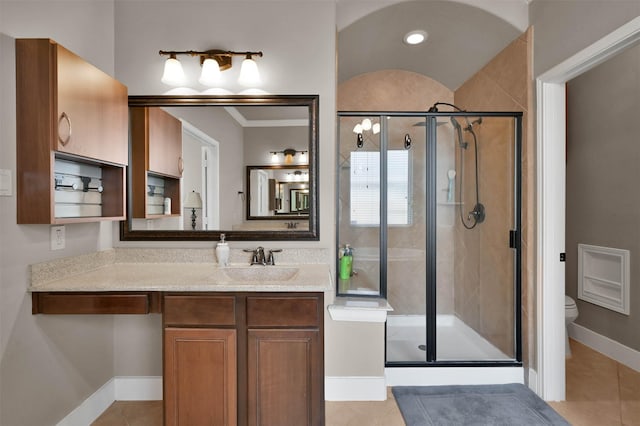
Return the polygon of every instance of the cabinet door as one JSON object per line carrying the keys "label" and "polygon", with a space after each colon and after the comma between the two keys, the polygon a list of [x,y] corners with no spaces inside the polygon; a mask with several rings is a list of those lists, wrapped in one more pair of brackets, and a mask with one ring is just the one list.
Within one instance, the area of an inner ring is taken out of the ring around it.
{"label": "cabinet door", "polygon": [[60,45],[54,46],[57,63],[57,115],[53,135],[54,139],[52,148],[58,151],[118,164],[128,165],[128,108],[127,87]]}
{"label": "cabinet door", "polygon": [[324,425],[323,367],[320,360],[322,349],[318,330],[264,329],[249,329],[248,334],[248,422],[249,426],[258,425],[300,426],[307,425]]}
{"label": "cabinet door", "polygon": [[204,329],[166,328],[164,332],[164,388],[165,426],[176,425],[221,426],[226,425],[235,426],[237,422],[237,384],[236,351],[236,331],[232,329]]}
{"label": "cabinet door", "polygon": [[183,169],[182,154],[182,125],[179,120],[160,108],[148,108],[148,140],[149,146],[148,151],[149,171],[163,175],[181,178]]}

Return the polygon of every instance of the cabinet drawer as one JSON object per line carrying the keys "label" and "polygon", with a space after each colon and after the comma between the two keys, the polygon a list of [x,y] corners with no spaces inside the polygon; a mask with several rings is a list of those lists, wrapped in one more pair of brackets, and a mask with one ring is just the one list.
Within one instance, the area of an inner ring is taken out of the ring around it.
{"label": "cabinet drawer", "polygon": [[247,322],[248,326],[279,326],[300,327],[304,326],[315,327],[319,325],[322,320],[322,306],[323,304],[321,296],[311,296],[282,297],[274,296],[247,297]]}
{"label": "cabinet drawer", "polygon": [[235,297],[231,296],[182,295],[164,295],[163,319],[165,326],[169,325],[196,326],[218,326],[235,325]]}
{"label": "cabinet drawer", "polygon": [[36,314],[40,313],[45,314],[150,314],[151,298],[150,294],[145,293],[141,294],[116,294],[94,293],[32,293],[32,313]]}

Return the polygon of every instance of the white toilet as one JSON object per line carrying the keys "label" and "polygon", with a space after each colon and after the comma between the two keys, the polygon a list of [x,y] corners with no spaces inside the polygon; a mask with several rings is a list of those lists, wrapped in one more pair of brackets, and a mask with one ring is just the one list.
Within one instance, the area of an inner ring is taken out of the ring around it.
{"label": "white toilet", "polygon": [[578,315],[578,309],[576,304],[574,300],[570,297],[565,295],[565,334],[566,338],[565,349],[565,357],[571,357],[571,351],[569,342],[568,325],[577,319]]}

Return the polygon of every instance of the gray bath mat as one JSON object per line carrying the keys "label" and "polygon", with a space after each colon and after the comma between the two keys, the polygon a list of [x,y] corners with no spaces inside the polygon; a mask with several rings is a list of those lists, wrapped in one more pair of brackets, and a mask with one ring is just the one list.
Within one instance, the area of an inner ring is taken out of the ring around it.
{"label": "gray bath mat", "polygon": [[520,384],[507,384],[505,385],[443,386],[411,387],[393,387],[392,390],[407,426],[427,426],[498,425],[503,426],[560,425],[565,426],[569,424],[547,404],[528,388]]}

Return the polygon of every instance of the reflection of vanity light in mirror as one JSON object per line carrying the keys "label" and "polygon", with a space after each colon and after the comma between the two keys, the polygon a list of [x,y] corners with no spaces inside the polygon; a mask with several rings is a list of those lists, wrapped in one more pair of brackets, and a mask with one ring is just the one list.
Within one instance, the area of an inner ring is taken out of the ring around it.
{"label": "reflection of vanity light in mirror", "polygon": [[262,57],[262,52],[240,52],[212,49],[205,51],[166,51],[160,50],[158,54],[170,56],[165,62],[164,71],[161,81],[167,85],[178,86],[185,84],[186,80],[182,66],[176,55],[198,56],[202,70],[198,81],[205,86],[214,87],[220,83],[220,78],[221,72],[232,67],[232,56],[245,56],[241,66],[240,74],[238,79],[238,83],[247,87],[255,87],[261,85],[261,79],[257,65],[252,56],[257,56]]}
{"label": "reflection of vanity light in mirror", "polygon": [[184,204],[185,209],[191,209],[191,220],[192,230],[196,230],[196,221],[197,217],[196,213],[196,209],[202,209],[202,200],[200,194],[194,190],[194,191],[188,193]]}
{"label": "reflection of vanity light in mirror", "polygon": [[307,164],[308,160],[307,159],[307,151],[303,150],[302,151],[293,149],[292,148],[288,148],[281,151],[271,151],[271,163],[279,163],[279,158],[278,154],[282,154],[284,157],[284,164],[293,164],[294,156],[299,153],[300,154],[300,158],[297,163],[300,164]]}
{"label": "reflection of vanity light in mirror", "polygon": [[299,170],[297,170],[292,173],[287,173],[287,180],[289,181],[302,182],[308,182],[309,178],[308,179],[308,174],[307,172],[303,172]]}

